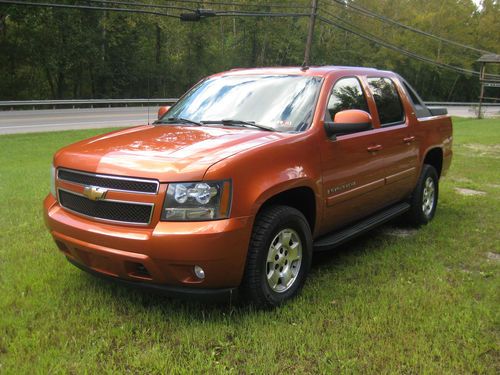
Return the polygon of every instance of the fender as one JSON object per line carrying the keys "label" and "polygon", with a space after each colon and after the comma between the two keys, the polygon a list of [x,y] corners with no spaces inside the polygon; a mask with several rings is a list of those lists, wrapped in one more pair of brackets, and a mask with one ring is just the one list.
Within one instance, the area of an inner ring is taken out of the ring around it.
{"label": "fender", "polygon": [[248,216],[255,217],[259,210],[266,201],[276,195],[291,189],[302,187],[310,188],[314,192],[316,203],[316,224],[322,213],[321,198],[321,165],[319,152],[314,146],[316,137],[311,137],[307,132],[297,134],[291,134],[284,139],[273,143],[273,147],[268,147],[264,145],[236,154],[213,165],[208,169],[204,177],[205,180],[214,180],[231,178],[233,187],[233,205],[231,211],[232,217]]}
{"label": "fender", "polygon": [[322,216],[322,208],[321,201],[322,203],[320,192],[316,184],[309,179],[305,178],[303,179],[299,179],[284,181],[263,191],[252,206],[252,216],[254,218],[265,203],[282,193],[295,189],[302,188],[310,189],[314,195],[315,209],[316,214],[314,218],[315,227],[316,229]]}
{"label": "fender", "polygon": [[417,126],[414,127],[417,137],[424,141],[420,144],[419,159],[419,169],[418,173],[420,174],[423,163],[426,157],[431,150],[439,148],[442,152],[443,156],[443,161],[441,175],[445,175],[451,162],[452,150],[451,152],[452,142],[452,130],[451,119],[448,115],[447,117],[430,117],[423,119],[419,119]]}

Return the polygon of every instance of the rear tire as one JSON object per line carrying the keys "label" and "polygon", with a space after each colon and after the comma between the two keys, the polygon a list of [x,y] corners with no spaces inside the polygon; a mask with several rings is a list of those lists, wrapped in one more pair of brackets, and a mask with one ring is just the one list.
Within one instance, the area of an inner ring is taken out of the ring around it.
{"label": "rear tire", "polygon": [[439,187],[439,179],[436,171],[434,167],[430,165],[424,164],[422,170],[422,171],[416,186],[410,198],[410,202],[411,208],[407,215],[408,222],[415,226],[420,226],[426,224],[433,219],[437,208]]}
{"label": "rear tire", "polygon": [[246,266],[241,289],[245,297],[254,304],[261,307],[273,307],[278,306],[293,297],[299,292],[303,285],[310,267],[312,255],[312,237],[309,225],[303,214],[294,208],[286,206],[273,206],[263,209],[256,218],[248,251]]}

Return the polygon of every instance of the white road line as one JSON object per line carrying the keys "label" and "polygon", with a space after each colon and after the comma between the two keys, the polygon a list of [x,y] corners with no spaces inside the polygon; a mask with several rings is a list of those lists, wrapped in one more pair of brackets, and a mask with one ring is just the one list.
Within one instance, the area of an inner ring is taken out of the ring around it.
{"label": "white road line", "polygon": [[[27,116],[62,115],[78,115],[96,113],[100,113],[104,114],[107,113],[130,114],[142,114],[146,115],[148,111],[148,107],[113,107],[111,108],[84,108],[64,109],[52,110],[54,109],[31,110],[0,110],[0,117],[7,116]],[[150,107],[149,113],[156,114],[158,110],[158,107]]]}
{"label": "white road line", "polygon": [[[100,125],[110,123],[123,123],[127,124],[125,126],[129,125],[131,123],[125,120],[114,120],[112,121],[90,122],[65,123],[57,124],[43,124],[29,125],[9,126],[5,127],[0,125],[0,131],[3,129],[13,129],[28,128],[49,127],[51,126],[56,127],[61,126],[84,125]],[[139,122],[137,125],[146,125],[144,124]]]}
{"label": "white road line", "polygon": [[[104,118],[118,118],[133,117],[141,119],[148,116],[145,113],[144,115],[135,113],[133,114],[109,114],[87,115],[82,115],[78,116],[72,115],[68,115],[56,117],[50,117],[38,116],[38,117],[34,115],[28,118],[27,117],[21,118],[2,118],[0,115],[0,122],[9,122],[7,121],[16,122],[22,122],[38,120],[41,121],[48,121],[50,120],[63,121],[68,118],[72,118],[79,117],[83,119],[90,119],[97,118],[95,119]],[[128,118],[125,120],[135,120]]]}

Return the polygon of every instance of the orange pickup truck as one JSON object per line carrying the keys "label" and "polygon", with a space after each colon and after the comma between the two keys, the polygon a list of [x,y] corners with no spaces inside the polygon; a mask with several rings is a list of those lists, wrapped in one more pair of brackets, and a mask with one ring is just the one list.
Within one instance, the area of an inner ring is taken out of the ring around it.
{"label": "orange pickup truck", "polygon": [[328,250],[400,214],[416,226],[430,222],[436,211],[439,180],[449,168],[452,156],[452,122],[445,109],[427,107],[406,81],[396,73],[367,68],[339,67],[233,69],[203,79],[170,108],[162,107],[155,123],[117,131],[78,142],[56,152],[53,161],[50,193],[44,201],[45,221],[58,247],[71,263],[83,270],[129,284],[176,294],[215,296],[239,291],[248,300],[260,306],[276,306],[297,294],[306,279],[314,252]]}

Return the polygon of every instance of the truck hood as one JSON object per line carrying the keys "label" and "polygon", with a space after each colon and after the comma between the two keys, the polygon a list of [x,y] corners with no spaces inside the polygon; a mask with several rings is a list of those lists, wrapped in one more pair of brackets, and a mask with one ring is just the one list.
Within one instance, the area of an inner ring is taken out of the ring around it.
{"label": "truck hood", "polygon": [[283,134],[256,130],[237,128],[233,129],[218,127],[200,127],[165,125],[158,126],[146,125],[127,129],[95,137],[73,144],[62,149],[56,154],[54,162],[56,166],[96,173],[158,179],[162,182],[183,180],[187,181],[200,180],[210,166],[223,159],[235,154],[282,138]]}

